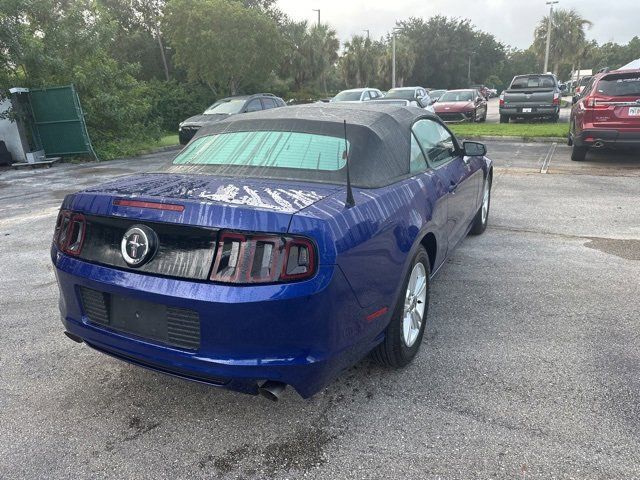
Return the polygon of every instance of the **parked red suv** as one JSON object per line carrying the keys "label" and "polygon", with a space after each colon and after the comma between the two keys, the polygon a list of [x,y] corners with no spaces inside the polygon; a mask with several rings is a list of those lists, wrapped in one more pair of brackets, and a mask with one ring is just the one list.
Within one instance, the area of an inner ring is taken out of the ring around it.
{"label": "parked red suv", "polygon": [[585,159],[587,151],[591,148],[616,147],[640,147],[640,70],[617,70],[594,75],[581,94],[574,97],[571,115],[571,120],[568,144],[573,147],[571,158],[575,161],[581,161]]}

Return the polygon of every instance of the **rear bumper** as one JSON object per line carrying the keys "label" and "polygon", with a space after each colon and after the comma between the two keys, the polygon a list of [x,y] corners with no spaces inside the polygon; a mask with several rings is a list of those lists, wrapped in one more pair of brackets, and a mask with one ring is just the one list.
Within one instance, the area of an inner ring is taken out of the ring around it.
{"label": "rear bumper", "polygon": [[[501,107],[499,110],[500,115],[505,115],[517,117],[530,117],[553,116],[559,114],[560,106],[530,106],[524,105],[522,106],[517,106]],[[528,109],[530,108],[532,112],[524,112],[523,109]]]}
{"label": "rear bumper", "polygon": [[585,129],[573,137],[573,143],[578,146],[585,146],[589,147],[594,146],[611,148],[616,147],[640,148],[640,129],[636,130],[629,130],[625,131],[610,129]]}
{"label": "rear bumper", "polygon": [[[86,263],[61,254],[53,248],[52,254],[60,291],[60,309],[65,329],[97,350],[136,365],[183,378],[245,393],[256,394],[258,385],[265,380],[279,381],[292,386],[302,397],[307,398],[320,390],[343,370],[367,354],[381,339],[381,333],[388,320],[387,315],[370,323],[364,321],[365,316],[341,270],[333,266],[321,266],[317,275],[313,279],[295,284],[240,287],[162,278]],[[80,292],[81,286],[101,292],[178,308],[187,308],[198,312],[200,320],[200,345],[193,351],[115,330],[106,325],[95,323],[87,315]]]}

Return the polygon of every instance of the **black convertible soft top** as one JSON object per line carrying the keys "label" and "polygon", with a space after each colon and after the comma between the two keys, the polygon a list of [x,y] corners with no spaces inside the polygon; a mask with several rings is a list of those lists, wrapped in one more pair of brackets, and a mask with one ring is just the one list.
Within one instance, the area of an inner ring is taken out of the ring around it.
{"label": "black convertible soft top", "polygon": [[[334,104],[319,103],[306,105],[285,107],[235,116],[200,129],[195,138],[229,132],[270,131],[298,132],[339,137],[344,137],[344,121],[347,121],[347,137],[350,143],[349,164],[353,184],[360,187],[373,188],[387,185],[410,173],[411,125],[420,118],[438,118],[421,108],[372,103]],[[315,178],[315,172],[310,171],[308,180],[344,183],[346,179],[346,172],[342,169],[331,174],[331,178],[327,178],[327,172],[322,172],[322,177]],[[242,173],[247,176],[255,176],[251,169],[245,169]]]}

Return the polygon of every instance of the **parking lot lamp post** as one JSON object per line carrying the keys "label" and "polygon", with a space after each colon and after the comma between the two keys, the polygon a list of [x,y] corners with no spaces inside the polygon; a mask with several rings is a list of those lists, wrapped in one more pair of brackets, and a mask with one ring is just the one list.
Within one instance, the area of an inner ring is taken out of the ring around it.
{"label": "parking lot lamp post", "polygon": [[550,6],[550,10],[549,14],[546,39],[546,46],[545,55],[544,68],[543,73],[548,73],[548,66],[550,47],[550,42],[552,22],[553,5],[560,2],[556,0],[554,1],[547,1],[546,4]]}
{"label": "parking lot lamp post", "polygon": [[319,28],[321,24],[321,13],[320,15],[321,10],[319,9],[311,9],[315,12],[317,12],[317,18],[318,16],[317,24]]}
{"label": "parking lot lamp post", "polygon": [[470,88],[471,84],[471,65],[472,55],[476,53],[473,51],[472,50],[469,54],[468,63],[468,85]]}
{"label": "parking lot lamp post", "polygon": [[392,40],[392,88],[396,88],[396,32],[401,29],[397,27],[393,27]]}

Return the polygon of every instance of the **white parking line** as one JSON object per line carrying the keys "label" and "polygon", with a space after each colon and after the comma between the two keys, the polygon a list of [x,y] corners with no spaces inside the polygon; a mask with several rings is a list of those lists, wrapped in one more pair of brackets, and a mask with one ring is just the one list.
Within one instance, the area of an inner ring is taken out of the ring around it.
{"label": "white parking line", "polygon": [[555,152],[557,146],[557,142],[553,142],[555,143],[552,143],[542,164],[541,168],[540,173],[546,174],[548,171],[549,166],[552,158]]}

